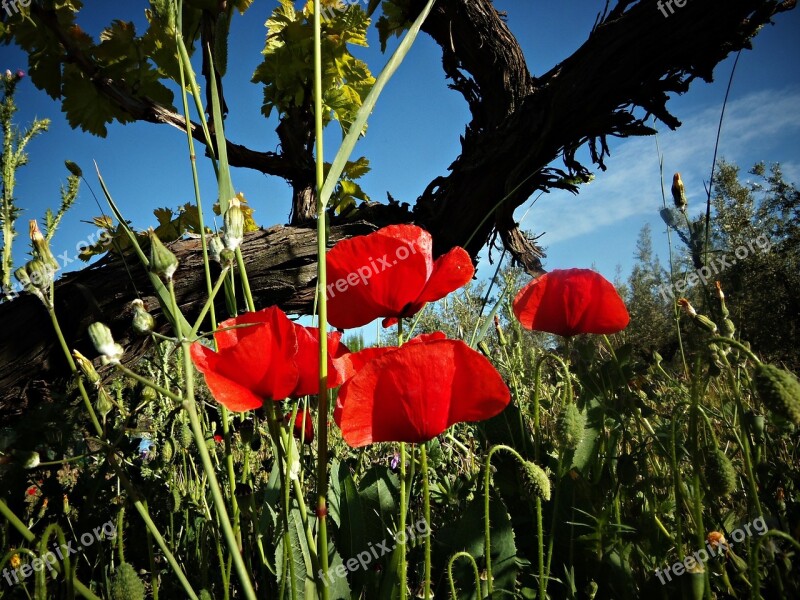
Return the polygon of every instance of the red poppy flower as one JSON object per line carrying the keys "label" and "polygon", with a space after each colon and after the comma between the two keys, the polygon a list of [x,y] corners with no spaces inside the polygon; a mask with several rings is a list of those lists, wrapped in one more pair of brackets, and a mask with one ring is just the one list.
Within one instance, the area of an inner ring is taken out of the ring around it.
{"label": "red poppy flower", "polygon": [[[309,410],[298,410],[293,427],[293,433],[296,439],[302,439],[304,443],[309,444],[313,442],[314,436],[313,419]],[[284,422],[288,424],[291,417],[291,413],[287,413],[284,418]]]}
{"label": "red poppy flower", "polygon": [[[457,422],[485,420],[501,412],[510,401],[510,391],[499,374],[486,358],[460,341],[444,339],[444,334],[437,333],[415,338],[399,348],[369,349],[370,360],[351,378],[344,383],[339,392],[334,417],[346,442],[353,447],[388,441],[422,442],[432,439]],[[360,361],[358,352],[348,358],[355,363]]]}
{"label": "red poppy flower", "polygon": [[567,336],[583,333],[608,334],[619,332],[628,325],[630,318],[624,303],[612,284],[596,272],[586,269],[568,269],[552,271],[531,282],[520,291],[513,302],[514,313],[523,326],[529,329]]}
{"label": "red poppy flower", "polygon": [[[292,323],[278,307],[271,307],[261,311],[245,314],[221,323],[215,337],[218,347],[217,353],[199,343],[192,344],[191,355],[196,367],[204,374],[210,390],[217,401],[234,411],[244,411],[261,407],[266,399],[277,400],[317,393],[319,388],[318,346],[319,328],[306,327]],[[328,337],[329,374],[328,388],[340,386],[352,369],[340,359],[350,352],[341,342],[341,333],[333,332]]]}
{"label": "red poppy flower", "polygon": [[[299,370],[299,376],[297,384],[289,396],[295,398],[306,395],[319,393],[319,329],[315,327],[306,327],[294,324],[298,345],[296,360]],[[341,333],[337,332],[328,333],[328,388],[338,387],[343,383],[348,374],[346,367],[341,358],[349,354],[349,350],[341,341]]]}
{"label": "red poppy flower", "polygon": [[213,436],[213,438],[214,442],[219,443],[221,443],[223,440],[224,439],[222,435],[217,434]]}
{"label": "red poppy flower", "polygon": [[438,300],[467,283],[473,277],[474,269],[468,253],[458,246],[434,261],[432,257],[432,240],[430,234],[419,227],[411,225],[392,225],[365,236],[359,236],[338,242],[328,253],[326,258],[328,278],[327,292],[328,302],[328,320],[331,325],[343,329],[361,326],[383,316],[383,327],[389,327],[400,318],[414,315],[428,302]]}

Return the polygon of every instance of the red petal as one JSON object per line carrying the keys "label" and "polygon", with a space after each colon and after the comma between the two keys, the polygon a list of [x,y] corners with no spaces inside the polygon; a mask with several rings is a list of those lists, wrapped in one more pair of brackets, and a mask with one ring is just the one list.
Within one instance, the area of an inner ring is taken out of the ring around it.
{"label": "red petal", "polygon": [[355,447],[386,441],[423,442],[432,439],[456,422],[484,420],[498,414],[509,402],[511,394],[499,374],[485,358],[460,341],[435,339],[426,341],[412,341],[371,361],[356,375],[345,383],[340,390],[334,417],[346,442]]}
{"label": "red petal", "polygon": [[433,270],[431,235],[418,227],[410,225],[394,225],[365,236],[359,236],[337,243],[327,255],[328,283],[327,287],[328,305],[328,321],[333,326],[341,329],[362,326],[380,317],[394,317],[405,316],[405,311],[409,305],[417,300]]}
{"label": "red petal", "polygon": [[297,337],[293,325],[283,312],[274,306],[255,313],[248,313],[226,321],[220,326],[227,327],[246,324],[250,326],[215,332],[215,340],[221,343],[221,350],[214,352],[198,343],[192,344],[191,355],[196,367],[205,375],[206,381],[215,399],[232,410],[246,410],[258,407],[267,399],[284,399],[297,385],[298,373],[294,358],[297,353]]}
{"label": "red petal", "polygon": [[629,317],[626,307],[613,285],[599,274],[587,269],[553,270],[526,285],[518,294],[513,303],[513,311],[525,328],[566,336],[584,333],[607,334],[619,332],[629,324]]}
{"label": "red petal", "polygon": [[[296,357],[296,362],[299,373],[297,385],[291,393],[290,397],[297,397],[319,393],[319,329],[315,327],[306,327],[294,324],[298,342],[298,351]],[[340,359],[350,351],[341,342],[341,332],[328,333],[328,388],[339,387],[345,379],[345,368]]]}
{"label": "red petal", "polygon": [[420,306],[428,302],[436,301],[446,296],[453,291],[467,284],[472,278],[474,274],[474,268],[470,255],[462,248],[456,247],[440,257],[435,262],[433,271],[425,287],[417,300]]}

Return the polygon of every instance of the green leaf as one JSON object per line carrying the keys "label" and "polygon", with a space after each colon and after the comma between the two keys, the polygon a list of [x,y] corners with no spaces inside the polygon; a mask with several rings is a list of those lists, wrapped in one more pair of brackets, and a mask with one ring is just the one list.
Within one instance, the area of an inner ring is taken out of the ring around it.
{"label": "green leaf", "polygon": [[[359,553],[367,549],[365,533],[365,517],[361,499],[347,464],[334,460],[331,469],[331,486],[329,492],[329,513],[336,525],[336,546],[345,559],[356,558]],[[350,577],[354,590],[358,591],[363,587],[365,573],[361,570],[351,572]]]}
{"label": "green leaf", "polygon": [[388,39],[392,36],[400,37],[404,31],[410,27],[411,23],[406,16],[410,9],[410,0],[385,0],[382,5],[382,15],[376,25],[379,32],[379,38],[382,52],[386,52],[386,46]]}
{"label": "green leaf", "polygon": [[[460,519],[446,525],[436,532],[436,543],[433,547],[435,554],[433,558],[440,572],[445,572],[448,559],[456,552],[465,551],[472,555],[480,567],[485,563],[485,537],[484,499],[482,490],[467,507]],[[513,597],[519,568],[514,533],[509,513],[500,498],[490,497],[489,507],[491,535],[492,568],[495,593],[500,593],[499,597]],[[458,599],[478,600],[484,597],[484,593],[475,591],[474,572],[467,560],[458,560],[452,568],[457,589],[461,590]]]}
{"label": "green leaf", "polygon": [[[294,579],[285,581],[287,591],[293,585],[297,600],[302,600],[316,598],[315,584],[313,578],[313,568],[299,510],[294,508],[290,511],[288,527],[288,537],[293,551],[286,555],[291,557],[294,573]],[[291,577],[290,567],[286,562],[284,549],[286,537],[281,531],[279,542],[276,547],[275,560],[279,585],[286,578]],[[286,598],[292,597],[287,593]]]}

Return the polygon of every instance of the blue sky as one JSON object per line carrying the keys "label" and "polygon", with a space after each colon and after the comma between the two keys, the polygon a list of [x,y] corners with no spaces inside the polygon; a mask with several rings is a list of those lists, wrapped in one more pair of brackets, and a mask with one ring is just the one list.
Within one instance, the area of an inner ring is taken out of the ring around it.
{"label": "blue sky", "polygon": [[[22,219],[41,218],[47,206],[58,207],[58,187],[66,181],[65,158],[77,162],[89,175],[96,160],[122,212],[140,229],[156,223],[151,211],[158,207],[176,207],[194,199],[185,136],[171,127],[142,123],[110,126],[105,140],[69,128],[58,104],[25,80],[18,87],[18,123],[25,124],[36,116],[52,118],[51,130],[28,145],[31,163],[19,172],[16,195],[25,211]],[[541,242],[547,249],[546,268],[594,267],[611,279],[618,264],[626,274],[630,267],[638,233],[645,223],[652,224],[655,248],[666,260],[666,237],[658,214],[661,198],[656,142],[653,137],[611,141],[609,168],[577,195],[550,193],[520,208],[519,219],[527,212],[523,227],[537,234],[545,232]],[[470,117],[461,95],[446,88],[439,49],[423,34],[385,91],[370,121],[368,136],[356,147],[356,154],[369,156],[373,170],[363,180],[363,187],[376,200],[385,201],[387,191],[401,201],[413,202],[432,178],[443,174],[459,152],[459,137]],[[743,52],[732,87],[718,154],[747,168],[757,161],[781,162],[789,180],[800,182],[800,157],[796,140],[800,131],[800,72],[794,67],[800,58],[800,9],[778,17],[776,26],[767,26],[754,41],[754,50]],[[685,124],[675,133],[657,124],[667,178],[676,170],[682,173],[692,210],[700,211],[709,175],[718,120],[733,58],[718,66],[713,85],[697,81],[687,95],[674,99],[670,108]],[[533,74],[543,73],[572,53],[586,38],[605,0],[540,1],[496,0],[495,7],[508,13],[508,24],[522,46]],[[258,0],[246,15],[234,19],[226,91],[230,112],[225,126],[230,140],[261,150],[277,150],[276,120],[260,117],[261,89],[248,81],[261,58],[265,32],[263,24],[275,3]],[[264,227],[288,221],[290,190],[284,181],[240,168],[233,173],[234,183],[256,210],[255,218]],[[85,222],[100,212],[91,195],[83,186],[76,208],[67,216],[53,244],[56,252],[70,251],[95,230]],[[94,37],[114,18],[135,21],[138,31],[144,31],[144,2],[110,3],[90,1],[80,23]],[[370,31],[371,48],[354,50],[378,74],[387,57],[380,53],[375,28]],[[16,47],[0,47],[0,69],[27,69],[27,59]],[[209,163],[201,161],[203,199],[208,211],[215,198],[216,187]],[[330,160],[341,137],[335,123],[326,133],[326,157]],[[489,272],[484,252],[481,273]],[[96,193],[100,189],[89,176]]]}

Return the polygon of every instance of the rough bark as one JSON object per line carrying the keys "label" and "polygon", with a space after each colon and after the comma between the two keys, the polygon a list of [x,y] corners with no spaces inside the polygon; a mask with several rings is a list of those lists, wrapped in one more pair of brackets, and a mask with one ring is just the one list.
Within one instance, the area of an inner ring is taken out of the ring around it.
{"label": "rough bark", "polygon": [[[55,291],[56,311],[68,346],[90,357],[97,355],[86,335],[87,326],[94,321],[104,321],[111,328],[116,340],[126,348],[126,361],[134,362],[144,349],[144,339],[134,337],[131,327],[131,300],[140,297],[156,319],[159,333],[170,334],[169,326],[162,314],[145,270],[133,254],[122,261],[118,255],[109,255],[91,267],[66,275],[57,282]],[[12,415],[21,413],[27,406],[49,396],[49,389],[69,376],[69,370],[44,306],[37,298],[24,293],[13,301],[0,304],[0,409],[0,422]],[[307,314],[311,312],[316,281],[316,258],[317,246],[315,229],[277,226],[248,235],[242,249],[255,302],[260,306],[276,304],[289,314]],[[180,267],[175,277],[176,293],[181,310],[192,323],[207,299],[206,286],[199,238],[177,241],[169,247],[180,259]],[[372,232],[377,226],[362,221],[330,227],[330,245],[341,239]],[[224,310],[223,293],[218,296],[220,313]],[[219,274],[219,266],[214,264],[213,276]]]}

